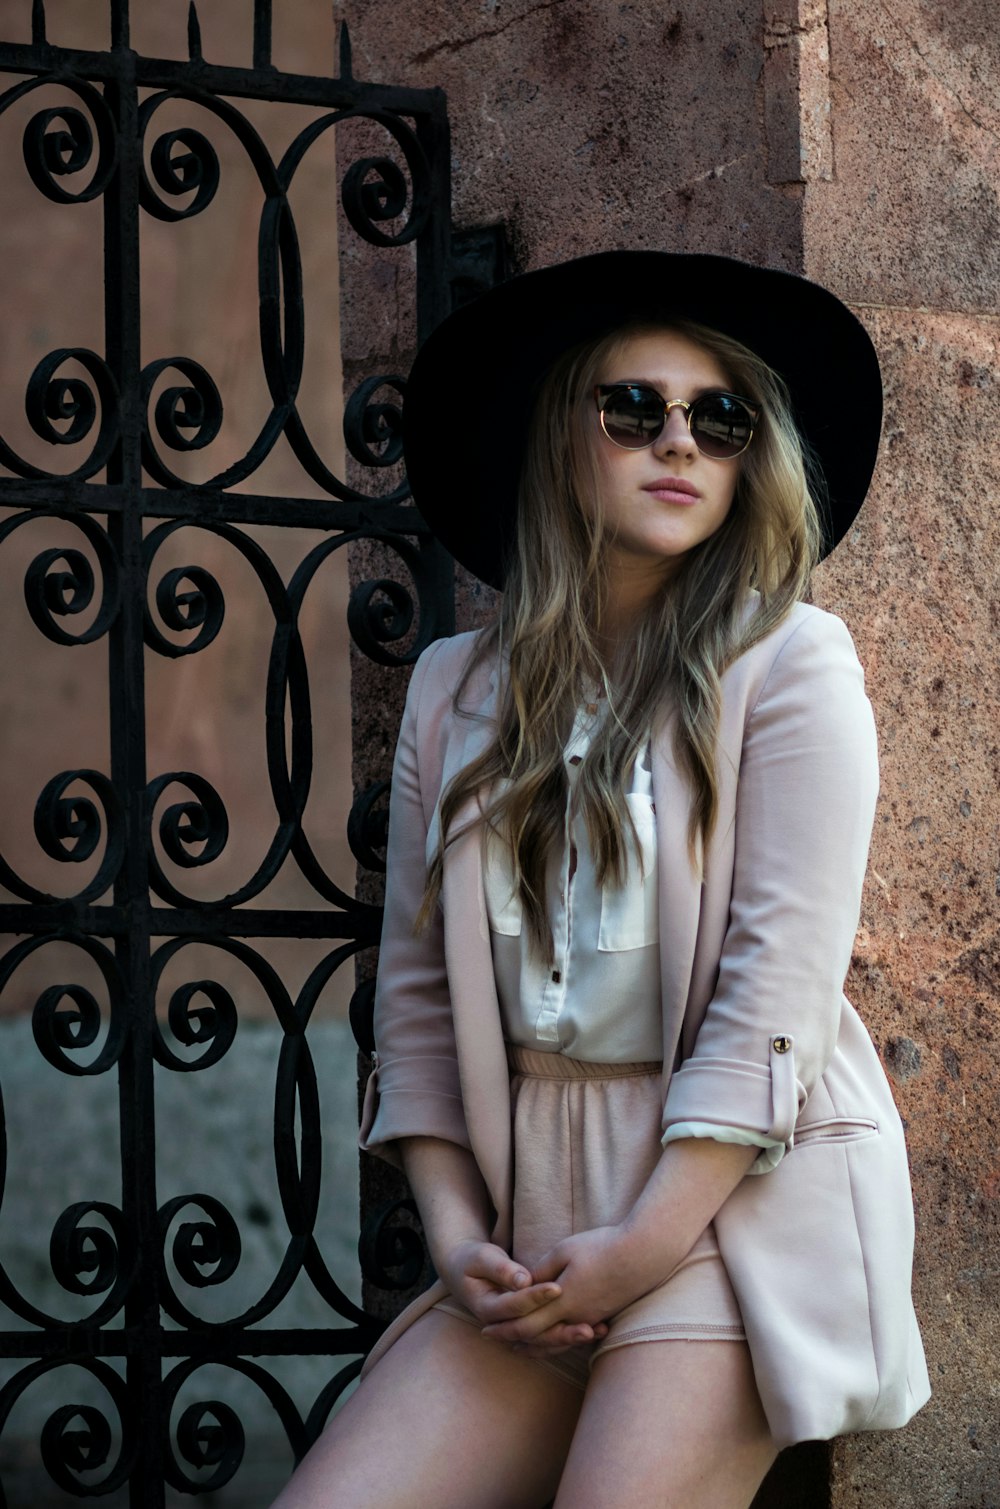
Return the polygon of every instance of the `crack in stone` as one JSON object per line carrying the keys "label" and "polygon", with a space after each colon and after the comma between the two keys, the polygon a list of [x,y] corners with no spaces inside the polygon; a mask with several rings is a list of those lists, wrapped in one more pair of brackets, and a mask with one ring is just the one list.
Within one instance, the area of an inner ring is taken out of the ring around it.
{"label": "crack in stone", "polygon": [[849,306],[854,310],[866,310],[934,316],[941,316],[963,318],[1000,324],[1000,314],[992,310],[979,310],[937,305],[909,305],[900,303],[865,301],[852,299]]}
{"label": "crack in stone", "polygon": [[771,50],[788,45],[792,42],[828,30],[827,18],[823,17],[804,25],[797,25],[793,23],[773,22],[766,26],[763,39],[765,50]]}
{"label": "crack in stone", "polygon": [[826,0],[814,8],[812,15],[806,20],[797,22],[773,16],[765,21],[763,38],[765,50],[771,50],[785,46],[796,40],[800,40],[816,33],[829,31],[829,16]]}
{"label": "crack in stone", "polygon": [[442,42],[412,56],[408,61],[412,64],[422,64],[443,53],[454,53],[459,52],[481,41],[489,40],[502,34],[511,27],[539,13],[568,2],[566,0],[543,0],[540,4],[518,15],[512,17],[507,22],[491,31],[481,33],[452,42]]}
{"label": "crack in stone", "polygon": [[700,174],[686,181],[681,187],[682,191],[709,180],[718,178],[727,170],[744,161],[749,157],[749,153],[742,153],[736,157],[713,167]]}
{"label": "crack in stone", "polygon": [[883,4],[882,11],[889,16],[891,21],[898,25],[903,36],[923,63],[930,75],[957,104],[964,115],[978,128],[996,140],[1000,139],[1000,133],[976,116],[965,103],[957,89],[938,74],[912,34],[898,20],[896,16]]}
{"label": "crack in stone", "polygon": [[904,34],[932,77],[958,105],[964,115],[979,129],[985,132],[995,139],[1000,139],[998,132],[977,117],[965,103],[958,91],[937,73],[924,53],[909,33]]}

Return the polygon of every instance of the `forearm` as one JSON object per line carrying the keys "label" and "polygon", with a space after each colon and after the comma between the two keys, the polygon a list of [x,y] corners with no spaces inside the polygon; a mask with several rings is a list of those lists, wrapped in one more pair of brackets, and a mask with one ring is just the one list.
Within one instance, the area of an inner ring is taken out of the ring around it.
{"label": "forearm", "polygon": [[[484,1182],[470,1151],[441,1139],[422,1137],[402,1140],[401,1156],[421,1217],[434,1266],[452,1293],[484,1326],[524,1317],[556,1300],[561,1290],[555,1282],[533,1284],[530,1272],[490,1240],[490,1208]],[[587,1325],[573,1327],[562,1339],[562,1345],[593,1339],[601,1330]]]}
{"label": "forearm", "polygon": [[557,1298],[526,1316],[490,1324],[484,1333],[502,1340],[535,1346],[569,1326],[587,1324],[595,1327],[665,1281],[681,1262],[757,1156],[759,1149],[694,1138],[668,1144],[636,1203],[620,1223],[574,1234],[560,1242],[534,1268],[535,1283],[557,1282],[561,1292]]}
{"label": "forearm", "polygon": [[405,1173],[418,1208],[431,1257],[438,1272],[442,1272],[447,1254],[461,1242],[470,1241],[488,1242],[490,1238],[489,1204],[484,1182],[471,1152],[457,1144],[431,1137],[413,1137],[400,1140],[399,1146]]}
{"label": "forearm", "polygon": [[663,1281],[690,1250],[758,1156],[760,1149],[704,1138],[684,1138],[667,1145],[640,1196],[619,1227],[622,1261],[627,1270],[635,1273],[637,1282],[649,1281],[650,1288]]}

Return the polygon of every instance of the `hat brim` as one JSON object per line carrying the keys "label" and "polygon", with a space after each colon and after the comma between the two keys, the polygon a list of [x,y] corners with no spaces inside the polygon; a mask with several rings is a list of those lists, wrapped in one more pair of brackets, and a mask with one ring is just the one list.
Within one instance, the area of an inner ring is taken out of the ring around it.
{"label": "hat brim", "polygon": [[418,352],[408,381],[403,413],[404,454],[414,499],[431,529],[458,561],[488,584],[500,587],[513,541],[518,483],[537,384],[562,351],[639,319],[684,319],[721,331],[752,349],[785,380],[791,396],[794,418],[822,472],[823,556],[844,536],[861,507],[874,469],[881,427],[882,384],[873,342],[854,314],[829,291],[799,276],[719,256],[643,251],[615,251],[591,255],[525,274],[495,288],[442,321]]}

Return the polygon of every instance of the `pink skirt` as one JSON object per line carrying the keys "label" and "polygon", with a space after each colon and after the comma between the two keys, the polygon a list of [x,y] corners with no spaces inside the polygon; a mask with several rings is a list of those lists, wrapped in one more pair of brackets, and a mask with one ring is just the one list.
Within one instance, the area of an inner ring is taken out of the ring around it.
{"label": "pink skirt", "polygon": [[[662,1084],[660,1063],[596,1064],[510,1046],[514,1163],[513,1256],[529,1269],[564,1236],[622,1220],[640,1194],[661,1155]],[[596,1356],[617,1347],[666,1340],[746,1340],[740,1311],[718,1248],[712,1224],[665,1282],[611,1318],[608,1336],[599,1343],[576,1347],[545,1360],[544,1365],[583,1389]],[[448,1297],[435,1307],[477,1325],[464,1308]]]}

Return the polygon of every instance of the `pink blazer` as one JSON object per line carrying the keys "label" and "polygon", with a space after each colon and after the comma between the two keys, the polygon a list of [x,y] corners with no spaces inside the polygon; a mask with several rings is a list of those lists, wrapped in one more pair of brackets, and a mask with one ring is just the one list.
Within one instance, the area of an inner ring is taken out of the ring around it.
{"label": "pink blazer", "polygon": [[[746,1127],[785,1141],[787,1152],[772,1173],[745,1178],[715,1217],[719,1246],[740,1304],[763,1406],[778,1446],[850,1431],[901,1426],[931,1392],[910,1294],[914,1216],[902,1126],[874,1046],[843,991],[857,923],[878,781],[874,723],[852,641],[840,619],[800,604],[779,627],[725,672],[718,750],[719,818],[699,876],[687,857],[688,784],[673,762],[669,712],[653,735],[653,787],[657,832],[664,1059],[664,1125],[691,1120]],[[438,837],[438,800],[450,777],[483,749],[493,727],[499,671],[478,667],[456,713],[452,697],[474,645],[473,635],[433,643],[414,669],[397,749],[392,786],[386,908],[375,1011],[376,1061],[364,1105],[360,1145],[396,1162],[394,1140],[409,1135],[438,1136],[472,1148],[496,1211],[495,1241],[509,1245],[512,1169],[507,1065],[493,974],[482,875],[482,837],[478,829],[448,847],[437,921],[415,938],[411,928]],[[370,1367],[397,1335],[445,1292],[437,1283],[392,1325],[369,1360]]]}

